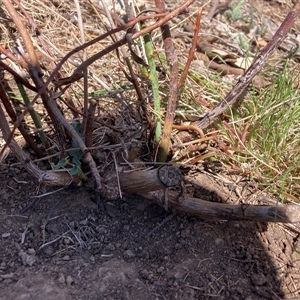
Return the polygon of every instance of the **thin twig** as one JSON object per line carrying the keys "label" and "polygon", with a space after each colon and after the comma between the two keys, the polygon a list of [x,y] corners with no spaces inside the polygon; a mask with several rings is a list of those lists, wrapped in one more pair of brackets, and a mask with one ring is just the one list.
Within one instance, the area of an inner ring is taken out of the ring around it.
{"label": "thin twig", "polygon": [[198,37],[200,29],[200,24],[202,13],[202,9],[201,7],[198,11],[194,32],[193,38],[192,41],[192,45],[190,49],[188,59],[185,65],[183,72],[179,81],[178,86],[179,91],[181,90],[185,82],[191,64],[194,58],[194,53],[196,49],[199,37]]}

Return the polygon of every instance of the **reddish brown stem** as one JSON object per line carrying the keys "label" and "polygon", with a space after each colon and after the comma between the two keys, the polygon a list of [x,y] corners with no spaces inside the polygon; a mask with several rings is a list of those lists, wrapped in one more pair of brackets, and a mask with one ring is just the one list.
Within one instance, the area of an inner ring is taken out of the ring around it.
{"label": "reddish brown stem", "polygon": [[[5,89],[1,81],[0,82],[0,95],[1,99],[6,111],[13,122],[17,121],[17,116],[6,93]],[[25,140],[29,146],[35,153],[39,158],[44,157],[43,152],[39,149],[34,141],[29,135],[26,131],[22,124],[20,124],[18,128]]]}
{"label": "reddish brown stem", "polygon": [[179,81],[178,86],[179,90],[181,90],[185,82],[191,63],[194,58],[194,53],[196,49],[198,40],[198,37],[200,29],[200,24],[202,13],[202,9],[199,9],[195,25],[194,33],[192,41],[192,45],[190,49],[188,59],[185,65],[183,72]]}
{"label": "reddish brown stem", "polygon": [[85,137],[85,141],[86,147],[92,147],[92,137],[94,120],[96,107],[97,102],[95,100],[91,100],[90,103],[88,110],[88,115],[86,119],[87,121],[86,126]]}
{"label": "reddish brown stem", "polygon": [[24,25],[15,9],[12,4],[9,0],[3,0],[2,2],[3,4],[7,10],[10,16],[17,28],[22,38],[29,57],[30,64],[32,67],[34,69],[40,73],[41,73],[39,62],[34,48],[30,37]]}
{"label": "reddish brown stem", "polygon": [[0,60],[0,65],[3,69],[7,71],[14,76],[14,78],[24,85],[24,86],[33,91],[37,92],[37,88],[33,86],[25,79],[16,72],[11,68],[4,63],[4,62]]}
{"label": "reddish brown stem", "polygon": [[13,54],[14,53],[12,53],[6,49],[1,45],[0,46],[0,52],[2,53],[10,59],[10,60],[15,62],[21,65],[24,69],[28,70],[28,68],[27,63],[23,57],[16,58]]}

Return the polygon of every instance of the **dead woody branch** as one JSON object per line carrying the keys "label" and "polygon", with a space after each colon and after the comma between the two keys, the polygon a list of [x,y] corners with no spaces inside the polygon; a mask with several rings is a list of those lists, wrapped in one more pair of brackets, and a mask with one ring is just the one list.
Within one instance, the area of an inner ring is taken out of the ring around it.
{"label": "dead woody branch", "polygon": [[[138,194],[152,202],[167,208],[173,210],[190,215],[206,218],[222,220],[243,221],[266,222],[291,223],[296,223],[300,221],[300,205],[286,205],[255,205],[241,204],[237,205],[206,201],[199,198],[191,197],[185,193],[172,191],[168,190],[168,187],[174,186],[181,180],[180,171],[173,166],[168,166],[165,171],[166,166],[156,169],[140,171],[134,171],[126,174],[120,173],[120,181],[121,189],[129,193],[134,193]],[[166,176],[170,178],[169,184],[163,183],[163,180]]]}

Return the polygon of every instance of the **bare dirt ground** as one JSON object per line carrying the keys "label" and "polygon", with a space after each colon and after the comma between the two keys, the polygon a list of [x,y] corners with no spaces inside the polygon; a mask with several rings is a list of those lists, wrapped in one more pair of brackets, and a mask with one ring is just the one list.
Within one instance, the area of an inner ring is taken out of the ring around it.
{"label": "bare dirt ground", "polygon": [[[1,166],[1,212],[0,219],[1,241],[0,255],[1,259],[0,272],[1,299],[199,299],[287,299],[299,295],[299,253],[292,250],[297,248],[298,236],[278,224],[266,224],[247,222],[214,221],[176,214],[133,195],[127,195],[122,199],[113,202],[105,201],[101,209],[93,200],[93,193],[82,187],[70,188],[36,200],[31,197],[37,194],[38,184],[24,170],[17,167]],[[196,173],[189,178],[197,194],[210,201],[226,201],[230,203],[238,201],[238,197],[223,184],[205,175]]]}
{"label": "bare dirt ground", "polygon": [[[182,215],[162,208],[134,195],[126,195],[121,199],[96,204],[92,190],[86,187],[70,187],[57,192],[57,189],[41,186],[10,155],[1,166],[0,181],[0,299],[41,299],[45,300],[60,299],[233,299],[248,299],[300,299],[300,273],[299,234],[285,225],[246,222],[215,221]],[[210,201],[233,203],[240,203],[241,199],[237,191],[247,188],[243,198],[247,198],[256,191],[247,180],[240,180],[237,189],[226,181],[213,179],[213,175],[198,171],[189,173],[184,180],[187,188],[192,195]],[[256,8],[268,8],[271,16],[273,4],[275,13],[282,8],[282,3],[261,1],[257,3]],[[230,182],[234,182],[234,176],[225,172]],[[46,193],[50,194],[39,198],[35,196]],[[284,5],[285,12],[289,9]]]}

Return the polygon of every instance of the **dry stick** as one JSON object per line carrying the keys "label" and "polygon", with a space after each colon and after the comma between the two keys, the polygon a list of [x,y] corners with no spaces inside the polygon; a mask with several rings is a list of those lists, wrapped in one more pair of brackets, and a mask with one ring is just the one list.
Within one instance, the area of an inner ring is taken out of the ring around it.
{"label": "dry stick", "polygon": [[[93,159],[91,155],[87,150],[85,145],[78,134],[73,128],[65,119],[57,107],[53,99],[50,100],[45,88],[43,92],[40,93],[44,105],[52,121],[59,139],[62,148],[64,148],[64,139],[65,137],[63,128],[66,128],[71,134],[73,138],[77,141],[79,146],[81,150],[85,155],[85,161],[88,163],[96,182],[96,188],[98,192],[102,189],[101,182],[100,174],[98,173],[96,164]],[[14,8],[8,0],[4,0],[3,3],[10,14],[12,19],[17,27],[23,39],[24,43],[29,55],[30,63],[28,61],[29,72],[33,81],[38,88],[42,87],[44,84],[39,76],[40,74],[40,67],[32,43],[28,34]],[[7,138],[5,143],[8,144]],[[4,146],[2,152],[5,148]]]}
{"label": "dry stick", "polygon": [[[124,47],[120,47],[120,51],[130,72],[130,76],[129,77],[119,58],[118,51],[117,52],[117,56],[119,61],[119,65],[124,74],[129,81],[132,82],[138,97],[138,100],[141,106],[146,119],[149,125],[151,126],[151,120],[148,113],[144,97],[143,97],[137,77],[134,72],[133,69],[132,65],[126,52],[123,48]],[[131,47],[132,39],[131,41],[132,34],[127,32],[126,35],[126,40],[131,53],[134,53],[131,49],[132,45]],[[114,25],[114,23],[109,11],[106,7],[104,9],[107,17],[112,25]],[[120,36],[116,33],[114,38],[114,35],[111,36],[114,42]]]}
{"label": "dry stick", "polygon": [[[74,114],[84,116],[82,117],[88,118],[88,115],[85,115],[81,112],[72,106],[71,107],[70,103],[61,98],[60,99]],[[123,132],[123,130],[119,129],[116,128],[110,125],[105,123],[105,122],[98,119],[99,120],[95,120],[95,118],[93,122],[100,124],[116,132]],[[199,128],[195,126],[198,130]]]}
{"label": "dry stick", "polygon": [[3,0],[2,2],[5,7],[7,10],[11,18],[18,29],[23,41],[28,54],[29,60],[31,65],[35,70],[41,74],[41,72],[39,62],[33,45],[29,35],[17,12],[9,0]]}
{"label": "dry stick", "polygon": [[[17,116],[15,111],[7,95],[1,80],[0,81],[0,97],[4,106],[6,111],[13,122],[17,121]],[[22,123],[21,123],[18,128],[25,140],[28,144],[33,150],[37,156],[38,157],[40,158],[44,156],[42,151],[39,149],[34,141],[25,129]]]}
{"label": "dry stick", "polygon": [[[3,69],[7,71],[14,76],[14,78],[24,85],[24,86],[33,91],[37,92],[37,88],[33,86],[25,79],[15,71],[7,65],[2,61],[0,59],[0,65]],[[0,52],[2,52],[0,48]],[[1,44],[0,46],[1,48]]]}
{"label": "dry stick", "polygon": [[300,13],[300,1],[298,1],[292,10],[288,14],[283,22],[270,41],[263,49],[258,57],[254,61],[244,74],[239,79],[237,83],[224,100],[219,103],[216,107],[209,112],[200,120],[195,122],[195,125],[201,128],[205,128],[210,125],[213,120],[219,115],[223,113],[227,108],[234,104],[238,97],[250,83],[254,77],[262,68],[265,63],[274,51],[284,39],[294,23],[296,19]]}
{"label": "dry stick", "polygon": [[90,102],[89,109],[88,107],[88,112],[86,120],[87,120],[86,125],[85,143],[87,148],[92,147],[92,137],[93,129],[95,114],[96,109],[97,101],[92,99]]}
{"label": "dry stick", "polygon": [[[77,47],[67,54],[63,58],[57,65],[53,72],[50,75],[47,80],[42,87],[38,87],[39,89],[37,94],[31,102],[31,105],[34,105],[40,95],[41,95],[46,91],[49,84],[53,80],[60,69],[63,65],[71,56],[80,51],[100,41],[108,36],[120,31],[124,30],[133,26],[138,22],[145,21],[145,20],[157,17],[168,16],[172,18],[178,14],[183,10],[186,9],[186,4],[190,5],[194,1],[190,0],[177,10],[175,15],[174,11],[170,13],[154,14],[147,16],[142,16],[131,21],[124,25],[114,29],[84,44]],[[29,109],[25,109],[18,119],[15,123],[10,135],[6,141],[6,144],[1,151],[0,156],[2,155],[10,141],[12,140],[14,132],[21,122],[24,117],[27,113]],[[126,43],[126,38],[116,43],[106,51],[101,51],[102,55],[99,57],[97,59],[115,49]],[[148,32],[149,32],[160,26],[160,22],[156,27],[156,23],[146,28],[150,30]],[[71,77],[70,82],[74,82],[78,79]],[[64,85],[60,80],[60,84],[57,83],[58,86]],[[148,31],[144,31],[141,35],[147,32]],[[80,78],[83,76],[81,75],[78,77]],[[163,19],[167,22],[168,20]]]}
{"label": "dry stick", "polygon": [[167,188],[173,186],[177,186],[183,179],[180,171],[177,167],[169,165],[163,165],[161,168],[155,169],[128,172],[119,174],[121,190],[128,193],[134,193],[138,194],[154,203],[165,207],[167,203],[168,208],[191,215],[207,218],[224,220],[247,221],[279,222],[290,223],[300,222],[300,205],[274,205],[270,206],[260,205],[249,205],[245,204],[235,205],[207,201],[177,192],[173,191],[168,191]]}
{"label": "dry stick", "polygon": [[168,207],[177,211],[188,214],[205,218],[224,220],[245,221],[277,222],[288,223],[296,223],[300,221],[300,209],[299,205],[276,205],[272,206],[254,205],[241,204],[239,205],[232,205],[223,203],[211,202],[200,199],[187,196],[181,196],[178,192],[168,191],[167,197],[164,190],[146,193],[142,192],[139,193],[141,196],[159,205],[164,206],[166,197],[168,199]]}
{"label": "dry stick", "polygon": [[[88,105],[89,107],[88,100],[88,68],[86,68],[83,72],[84,76],[83,85],[84,85],[83,94],[84,101],[83,102],[83,111],[86,116],[88,113]],[[74,0],[76,8],[77,13],[78,25],[80,33],[80,35],[81,43],[84,44],[86,40],[85,41],[85,36],[84,32],[82,15],[79,0]],[[89,134],[87,131],[87,120],[84,116],[82,123],[82,130],[84,138],[87,135],[91,136],[91,131]],[[87,57],[86,49],[84,49],[83,52],[83,61],[85,61]]]}
{"label": "dry stick", "polygon": [[148,169],[137,171],[128,172],[119,174],[120,185],[123,192],[134,193],[142,193],[154,191],[159,190],[178,185],[183,179],[181,172],[178,167],[171,165],[166,164],[154,169]]}
{"label": "dry stick", "polygon": [[[167,156],[169,152],[171,142],[170,140],[172,128],[172,125],[174,121],[174,117],[177,104],[178,92],[178,77],[179,69],[178,60],[172,40],[169,25],[165,24],[161,26],[162,34],[165,52],[168,63],[170,67],[170,78],[167,109],[166,114],[161,141],[160,140],[158,151],[158,156],[157,158],[159,162],[164,162],[167,160]],[[163,0],[156,0],[156,5],[159,10],[165,11],[165,4]]]}
{"label": "dry stick", "polygon": [[[20,65],[25,69],[28,70],[28,68],[27,63],[23,57],[16,58],[11,51],[9,51],[6,49],[1,45],[0,46],[0,52],[2,53],[8,58],[12,61],[19,64]],[[2,64],[6,66],[5,64],[1,62]],[[36,90],[36,89],[34,86],[33,89]],[[32,88],[32,87],[30,88],[31,90]],[[8,70],[10,73],[9,69]]]}
{"label": "dry stick", "polygon": [[179,81],[178,86],[179,91],[181,90],[184,84],[192,61],[193,61],[194,57],[194,53],[197,46],[199,32],[200,30],[200,24],[202,13],[202,8],[200,8],[197,15],[196,22],[194,29],[194,33],[192,41],[192,45],[190,49],[188,59],[185,65],[183,72]]}
{"label": "dry stick", "polygon": [[[35,22],[32,18],[20,3],[19,0],[14,0],[14,1],[17,5],[19,9],[27,19],[32,28],[36,34],[43,48],[44,53],[43,54],[47,56],[50,61],[50,66],[54,69],[56,66],[54,62],[53,56],[46,43],[42,35],[41,29],[37,26]],[[76,107],[75,106],[75,105],[67,90],[65,90],[65,92],[66,98],[70,106]],[[58,71],[57,77],[61,78],[61,75]],[[76,117],[77,119],[78,115],[73,115],[75,119]],[[27,65],[25,61],[24,61],[26,65],[26,69],[27,69]]]}

